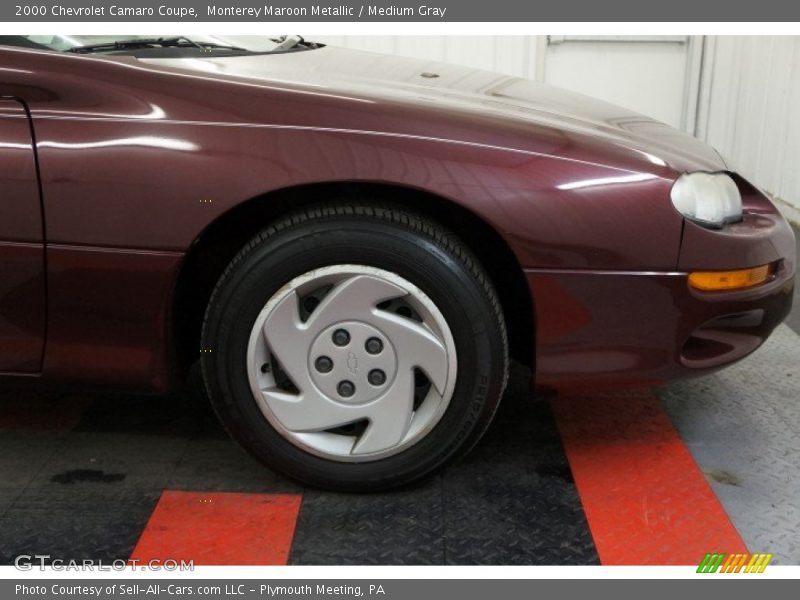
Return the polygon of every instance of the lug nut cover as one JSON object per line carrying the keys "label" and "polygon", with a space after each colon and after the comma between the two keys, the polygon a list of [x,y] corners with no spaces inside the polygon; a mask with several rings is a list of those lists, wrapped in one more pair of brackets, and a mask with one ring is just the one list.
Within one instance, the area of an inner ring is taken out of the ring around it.
{"label": "lug nut cover", "polygon": [[332,359],[326,356],[321,356],[316,359],[315,363],[315,367],[318,371],[322,373],[326,373],[330,372],[333,368],[333,363]]}
{"label": "lug nut cover", "polygon": [[368,374],[368,380],[370,384],[377,386],[383,385],[386,380],[386,375],[383,370],[377,369],[372,369]]}
{"label": "lug nut cover", "polygon": [[365,348],[368,353],[373,355],[378,354],[383,350],[383,343],[380,339],[375,337],[372,337],[367,340],[365,344]]}
{"label": "lug nut cover", "polygon": [[356,390],[355,386],[351,381],[345,380],[340,382],[337,386],[337,390],[340,396],[345,397],[349,397],[353,396]]}
{"label": "lug nut cover", "polygon": [[333,343],[338,346],[342,347],[347,345],[350,341],[350,334],[346,330],[342,329],[338,329],[333,332],[332,337]]}

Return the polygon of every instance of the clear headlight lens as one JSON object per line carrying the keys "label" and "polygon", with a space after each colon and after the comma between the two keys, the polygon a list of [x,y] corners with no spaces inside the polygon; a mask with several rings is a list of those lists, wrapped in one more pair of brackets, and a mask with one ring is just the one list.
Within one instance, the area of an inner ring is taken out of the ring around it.
{"label": "clear headlight lens", "polygon": [[742,199],[738,188],[734,180],[727,173],[713,173],[698,172],[682,174],[672,187],[670,195],[674,207],[685,217],[701,225],[714,228],[720,228],[729,223],[741,220],[742,216]]}

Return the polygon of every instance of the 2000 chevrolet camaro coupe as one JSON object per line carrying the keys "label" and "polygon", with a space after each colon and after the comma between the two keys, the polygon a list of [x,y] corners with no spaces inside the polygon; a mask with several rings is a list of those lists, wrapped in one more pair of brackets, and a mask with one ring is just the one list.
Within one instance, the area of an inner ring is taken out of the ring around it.
{"label": "2000 chevrolet camaro coupe", "polygon": [[296,38],[230,40],[216,37],[4,36],[0,40],[0,368],[6,376],[164,392],[179,383],[198,359],[212,404],[230,434],[261,461],[309,484],[345,490],[375,490],[419,479],[468,451],[488,427],[504,389],[510,357],[532,367],[537,385],[556,390],[645,385],[711,372],[756,350],[790,309],[796,260],[793,233],[766,195],[731,170],[715,150],[679,131],[619,107],[518,78],[437,63],[326,47]]}

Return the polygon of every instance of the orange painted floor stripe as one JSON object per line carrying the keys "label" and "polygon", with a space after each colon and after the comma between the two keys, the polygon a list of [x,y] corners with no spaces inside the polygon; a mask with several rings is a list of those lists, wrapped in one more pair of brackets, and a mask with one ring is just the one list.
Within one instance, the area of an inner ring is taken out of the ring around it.
{"label": "orange painted floor stripe", "polygon": [[168,491],[163,492],[157,505],[130,558],[144,562],[155,559],[193,560],[195,565],[282,565],[287,563],[301,501],[300,494],[259,494]]}
{"label": "orange painted floor stripe", "polygon": [[656,398],[648,392],[595,398],[562,398],[552,401],[552,407],[576,485],[601,562],[606,565],[698,565],[707,552],[746,553],[747,548]]}

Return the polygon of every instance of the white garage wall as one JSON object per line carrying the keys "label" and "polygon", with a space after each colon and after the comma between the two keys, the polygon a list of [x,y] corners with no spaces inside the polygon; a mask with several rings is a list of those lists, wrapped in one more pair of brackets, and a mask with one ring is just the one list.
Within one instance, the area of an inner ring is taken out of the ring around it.
{"label": "white garage wall", "polygon": [[552,36],[546,47],[542,78],[546,83],[600,98],[645,114],[678,128],[689,129],[694,125],[694,107],[687,106],[685,98],[690,89],[695,89],[699,78],[699,62],[692,64],[695,48],[690,36]]}
{"label": "white garage wall", "polygon": [[[619,103],[677,126],[683,126],[719,149],[750,180],[800,209],[800,37],[768,37],[740,36],[694,37],[689,44],[650,43],[598,44],[591,46],[548,45],[546,36],[326,36],[313,39],[334,45],[456,63],[544,81]],[[583,60],[578,53],[587,49],[595,58]],[[693,53],[691,48],[702,48],[702,68],[698,65],[700,53]]]}
{"label": "white garage wall", "polygon": [[704,86],[700,97],[697,134],[717,148],[733,162],[736,169],[755,183],[796,207],[800,209],[800,64],[800,37],[720,36],[706,39]]}

